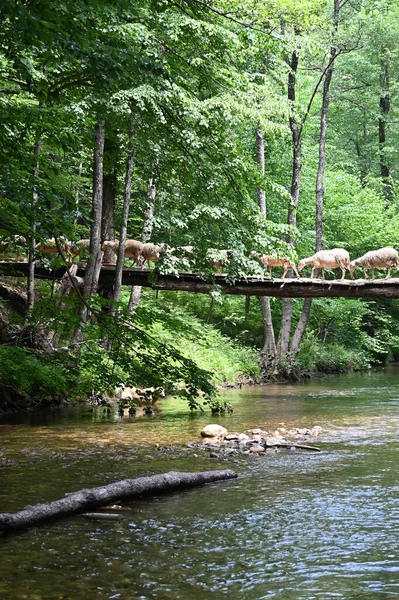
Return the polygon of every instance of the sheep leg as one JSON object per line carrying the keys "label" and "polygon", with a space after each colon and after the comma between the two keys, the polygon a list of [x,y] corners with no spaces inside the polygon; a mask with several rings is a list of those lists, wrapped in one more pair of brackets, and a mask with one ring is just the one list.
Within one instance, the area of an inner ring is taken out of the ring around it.
{"label": "sheep leg", "polygon": [[325,269],[326,268],[322,267],[322,279],[325,280]]}
{"label": "sheep leg", "polygon": [[315,278],[314,277],[314,272],[316,268],[316,267],[313,266],[312,268],[311,275],[311,279]]}
{"label": "sheep leg", "polygon": [[367,278],[367,273],[366,268],[363,267],[364,272],[364,276],[366,280],[368,277]]}
{"label": "sheep leg", "polygon": [[390,276],[392,266],[389,266],[388,268],[387,275],[385,279],[388,279]]}
{"label": "sheep leg", "polygon": [[342,275],[341,280],[344,280],[346,271],[347,270],[343,267],[341,267]]}
{"label": "sheep leg", "polygon": [[375,268],[371,268],[372,274],[372,280],[374,280],[375,276],[374,274]]}

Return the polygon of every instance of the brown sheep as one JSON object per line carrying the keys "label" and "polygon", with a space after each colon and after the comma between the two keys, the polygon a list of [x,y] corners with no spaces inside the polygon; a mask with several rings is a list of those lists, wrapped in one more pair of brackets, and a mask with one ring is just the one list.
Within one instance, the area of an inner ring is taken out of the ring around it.
{"label": "brown sheep", "polygon": [[257,258],[264,266],[269,268],[270,277],[272,277],[272,268],[275,266],[283,266],[284,270],[282,277],[283,280],[286,276],[287,272],[290,267],[293,269],[298,279],[299,278],[299,274],[294,263],[290,259],[286,257],[275,257],[267,255],[260,255],[258,252],[254,251],[250,253],[249,258]]}
{"label": "brown sheep", "polygon": [[[41,242],[38,242],[35,246],[35,250],[40,253],[49,254],[59,254],[58,247],[54,237]],[[64,237],[58,238],[58,242],[61,252],[68,256],[69,248],[69,243]]]}
{"label": "brown sheep", "polygon": [[[21,247],[26,246],[26,241],[25,237],[18,235],[14,235],[0,241],[0,253],[3,257],[2,260],[7,261],[9,252],[15,252],[15,261],[18,262],[20,261],[21,253]],[[21,260],[26,262],[26,256]]]}
{"label": "brown sheep", "polygon": [[341,248],[335,248],[337,249],[323,250],[318,252],[312,256],[304,259],[301,259],[298,264],[298,270],[301,271],[306,265],[311,264],[313,265],[311,276],[313,279],[315,269],[322,268],[322,278],[325,279],[325,275],[324,272],[325,268],[341,268],[342,274],[341,280],[344,280],[346,269],[349,268],[350,260],[349,252]]}
{"label": "brown sheep", "polygon": [[229,264],[228,254],[228,250],[210,250],[209,264],[212,266],[217,270],[222,269],[227,265]]}
{"label": "brown sheep", "polygon": [[393,266],[397,267],[399,266],[398,257],[398,252],[393,248],[389,247],[385,247],[378,250],[368,252],[364,255],[350,262],[349,268],[351,277],[353,280],[354,278],[353,274],[356,267],[359,266],[363,267],[364,275],[367,280],[367,276],[366,269],[371,269],[372,273],[372,279],[374,279],[374,272],[376,268],[388,268],[386,279],[389,278],[391,270]]}

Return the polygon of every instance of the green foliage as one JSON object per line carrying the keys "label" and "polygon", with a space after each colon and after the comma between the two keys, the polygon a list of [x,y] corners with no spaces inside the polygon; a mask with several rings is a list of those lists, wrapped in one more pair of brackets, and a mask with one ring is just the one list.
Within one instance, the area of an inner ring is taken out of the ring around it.
{"label": "green foliage", "polygon": [[314,335],[309,333],[302,344],[300,353],[295,368],[299,375],[310,374],[317,372],[326,373],[337,373],[355,370],[359,370],[367,368],[369,364],[366,353],[360,349],[347,349],[343,344],[323,343]]}
{"label": "green foliage", "polygon": [[0,346],[0,387],[14,391],[19,395],[29,399],[34,403],[39,403],[44,400],[50,400],[55,397],[64,395],[67,391],[69,386],[68,375],[67,371],[59,358],[51,357],[39,357],[31,350],[24,348]]}
{"label": "green foliage", "polygon": [[[231,384],[259,378],[259,370],[257,362],[257,349],[245,347],[218,332],[216,328],[197,317],[189,304],[185,306],[180,301],[183,295],[177,294],[161,294],[155,304],[153,300],[153,292],[145,291],[137,313],[137,322],[155,339],[169,347],[175,348],[184,356],[195,362],[200,368],[212,371],[211,381],[215,384]],[[205,296],[204,301],[209,303],[209,299]]]}

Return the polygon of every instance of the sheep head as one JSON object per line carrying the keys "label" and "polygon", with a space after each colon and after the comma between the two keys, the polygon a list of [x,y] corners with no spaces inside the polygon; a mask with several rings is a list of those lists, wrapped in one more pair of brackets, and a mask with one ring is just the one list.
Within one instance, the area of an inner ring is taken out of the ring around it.
{"label": "sheep head", "polygon": [[304,259],[303,259],[299,261],[297,267],[298,271],[304,270],[303,269],[306,265],[306,263]]}
{"label": "sheep head", "polygon": [[357,265],[357,261],[355,260],[354,260],[349,263],[349,269],[351,278],[354,279],[354,278],[353,274]]}

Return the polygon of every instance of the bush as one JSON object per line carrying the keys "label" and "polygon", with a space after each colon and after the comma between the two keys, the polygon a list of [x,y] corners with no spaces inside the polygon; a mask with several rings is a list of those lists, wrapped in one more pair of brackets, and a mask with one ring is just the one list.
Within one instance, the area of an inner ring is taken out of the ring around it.
{"label": "bush", "polygon": [[33,351],[26,348],[0,346],[0,386],[6,389],[10,389],[19,395],[37,402],[44,398],[52,398],[64,394],[68,388],[68,379],[67,372],[59,362],[53,359],[47,359],[43,356],[37,357]]}

